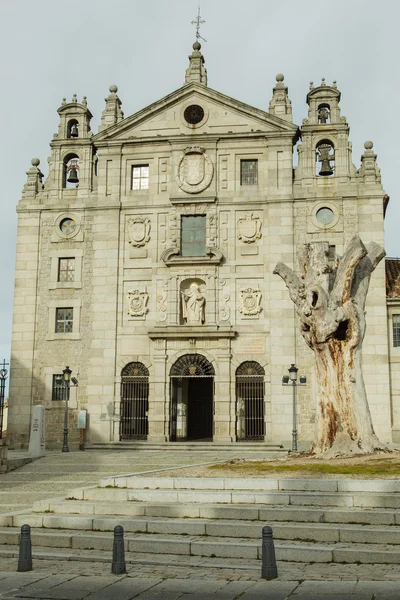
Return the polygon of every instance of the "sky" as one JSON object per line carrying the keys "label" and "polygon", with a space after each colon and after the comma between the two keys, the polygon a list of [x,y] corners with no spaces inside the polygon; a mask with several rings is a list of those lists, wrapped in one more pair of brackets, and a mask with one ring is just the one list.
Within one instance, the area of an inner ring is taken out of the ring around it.
{"label": "sky", "polygon": [[[184,77],[195,36],[195,28],[191,23],[197,16],[198,4],[196,0],[87,0],[72,3],[64,0],[0,0],[0,45],[2,88],[0,95],[0,112],[2,119],[0,155],[2,229],[0,236],[1,275],[0,314],[0,361],[10,357],[16,233],[16,209],[32,158],[40,157],[42,171],[47,176],[47,159],[50,153],[49,144],[58,126],[57,110],[64,96],[69,101],[75,92],[80,99],[86,94],[92,115],[92,131],[96,133],[110,84],[117,84],[125,116],[129,116],[180,87],[184,82]],[[400,82],[399,72],[400,44],[399,30],[400,3],[396,0],[336,0],[329,2],[310,0],[201,0],[200,15],[205,21],[199,33],[208,41],[202,43],[210,87],[260,109],[267,110],[277,73],[283,73],[292,103],[294,122],[299,125],[307,115],[306,97],[311,79],[317,86],[324,76],[328,85],[335,79],[342,94],[341,110],[350,125],[350,138],[353,143],[353,161],[358,169],[365,140],[373,140],[384,187],[391,198],[386,218],[386,250],[388,256],[400,256],[400,238],[398,225],[400,221],[399,132]]]}

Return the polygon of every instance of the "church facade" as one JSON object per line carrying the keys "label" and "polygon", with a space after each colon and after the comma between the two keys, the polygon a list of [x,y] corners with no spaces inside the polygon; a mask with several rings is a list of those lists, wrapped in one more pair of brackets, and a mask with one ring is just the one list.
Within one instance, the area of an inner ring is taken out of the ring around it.
{"label": "church facade", "polygon": [[[356,232],[365,243],[372,240],[384,246],[384,214],[389,197],[384,194],[372,142],[366,142],[359,169],[353,165],[348,122],[340,113],[340,93],[335,84],[311,85],[307,95],[308,115],[300,127],[293,123],[291,104],[283,76],[278,74],[267,113],[209,88],[200,43],[194,43],[183,87],[129,117],[124,117],[117,87],[111,85],[98,133],[90,131],[91,113],[85,99],[64,100],[59,109],[59,128],[51,142],[48,177],[44,179],[38,158],[33,160],[18,208],[18,236],[8,431],[11,445],[28,444],[32,406],[45,405],[48,447],[61,445],[65,402],[68,393],[70,438],[76,442],[78,413],[86,409],[88,442],[209,440],[230,444],[241,441],[287,444],[292,434],[292,390],[282,385],[282,378],[294,362],[308,383],[298,388],[298,438],[305,443],[313,438],[316,388],[312,355],[297,331],[294,308],[282,280],[272,272],[278,261],[295,266],[298,246],[315,241],[328,241],[333,262]],[[386,292],[384,263],[373,272],[367,304],[367,333],[363,348],[364,378],[375,430],[383,442],[400,440],[400,311],[397,260],[392,282]],[[67,389],[60,379],[67,364],[80,384]],[[298,163],[294,169],[293,152],[297,145]]]}

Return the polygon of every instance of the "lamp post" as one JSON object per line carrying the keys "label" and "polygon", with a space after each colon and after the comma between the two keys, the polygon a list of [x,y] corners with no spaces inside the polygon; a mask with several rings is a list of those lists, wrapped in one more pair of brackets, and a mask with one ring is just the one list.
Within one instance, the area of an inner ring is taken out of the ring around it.
{"label": "lamp post", "polygon": [[293,452],[298,450],[297,437],[297,426],[296,403],[296,393],[297,385],[305,385],[307,380],[305,376],[300,376],[300,381],[301,382],[297,383],[297,377],[298,369],[295,364],[291,364],[291,366],[288,370],[289,374],[282,377],[282,385],[290,385],[289,381],[291,382],[293,394],[293,418],[292,441],[292,450]]}
{"label": "lamp post", "polygon": [[68,441],[68,404],[70,392],[70,385],[72,370],[67,365],[63,372],[64,384],[66,392],[65,393],[65,405],[64,422],[63,443],[62,452],[69,452]]}
{"label": "lamp post", "polygon": [[0,439],[2,439],[3,419],[4,411],[5,389],[5,384],[7,377],[8,372],[6,368],[5,369],[7,363],[3,360],[2,368],[0,370]]}

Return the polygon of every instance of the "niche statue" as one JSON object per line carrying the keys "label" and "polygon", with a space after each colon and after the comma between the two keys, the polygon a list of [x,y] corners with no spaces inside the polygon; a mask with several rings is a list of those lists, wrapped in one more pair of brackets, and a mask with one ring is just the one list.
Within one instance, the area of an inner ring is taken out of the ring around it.
{"label": "niche statue", "polygon": [[317,242],[304,245],[299,257],[300,278],[284,263],[278,263],[274,270],[285,282],[300,319],[300,330],[307,344],[314,352],[318,385],[317,429],[312,452],[328,458],[346,455],[363,454],[386,448],[378,439],[374,432],[361,369],[361,350],[366,328],[364,308],[371,274],[385,255],[384,248],[371,241],[366,247],[357,235],[351,240],[342,257],[334,263],[329,261],[329,242]]}
{"label": "niche statue", "polygon": [[204,323],[205,319],[205,298],[202,293],[198,284],[193,282],[190,286],[188,290],[181,292],[182,296],[182,316],[187,324],[196,325],[200,325]]}

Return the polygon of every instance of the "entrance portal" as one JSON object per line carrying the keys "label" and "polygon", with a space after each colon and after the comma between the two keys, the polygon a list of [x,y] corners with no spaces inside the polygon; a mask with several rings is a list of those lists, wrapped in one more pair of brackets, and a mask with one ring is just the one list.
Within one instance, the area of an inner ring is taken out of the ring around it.
{"label": "entrance portal", "polygon": [[171,383],[171,404],[170,441],[212,439],[213,433],[213,407],[214,369],[210,362],[202,355],[194,354],[181,357],[173,366],[170,373]]}

